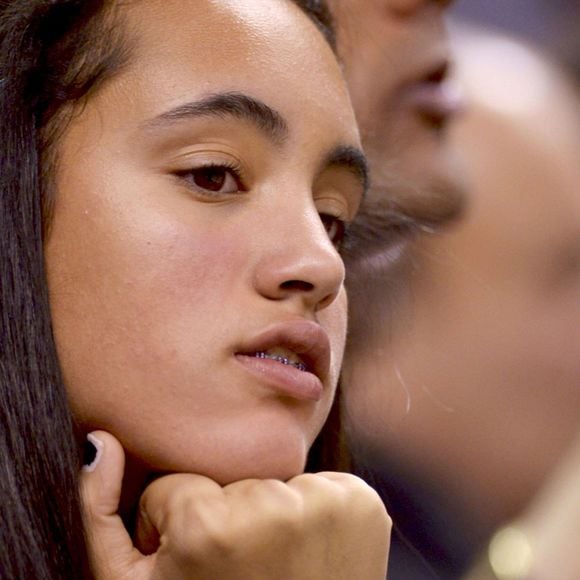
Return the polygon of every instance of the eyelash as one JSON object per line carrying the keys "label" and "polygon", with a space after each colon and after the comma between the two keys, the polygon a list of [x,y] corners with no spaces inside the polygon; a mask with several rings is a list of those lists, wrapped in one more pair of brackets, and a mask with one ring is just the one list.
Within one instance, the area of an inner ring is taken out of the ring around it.
{"label": "eyelash", "polygon": [[[241,166],[232,161],[220,161],[218,162],[210,162],[184,170],[175,173],[177,177],[187,182],[188,187],[192,189],[198,194],[210,197],[217,197],[235,194],[247,191],[244,183],[243,174]],[[202,171],[209,175],[213,170],[216,175],[220,172],[216,171],[219,170],[225,174],[224,183],[228,175],[235,181],[236,187],[236,191],[230,191],[222,192],[198,185],[195,181],[196,177],[202,177]]]}
{"label": "eyelash", "polygon": [[[349,233],[350,225],[348,222],[328,213],[320,213],[320,218],[328,234],[331,241],[338,251],[343,251],[348,244],[349,240]],[[337,224],[339,229],[337,233],[333,235],[331,233],[330,226]]]}

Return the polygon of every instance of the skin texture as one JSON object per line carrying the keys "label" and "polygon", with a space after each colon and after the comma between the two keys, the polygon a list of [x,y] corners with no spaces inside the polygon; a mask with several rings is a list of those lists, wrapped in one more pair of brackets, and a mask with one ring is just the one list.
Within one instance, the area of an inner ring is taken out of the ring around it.
{"label": "skin texture", "polygon": [[[123,5],[118,14],[135,48],[129,67],[109,82],[74,117],[60,143],[54,218],[46,255],[53,319],[59,355],[75,415],[84,430],[105,429],[120,439],[135,473],[182,471],[201,474],[223,484],[249,477],[289,479],[302,471],[308,449],[323,424],[333,397],[345,340],[346,306],[343,263],[333,242],[336,220],[352,220],[364,189],[359,176],[345,163],[330,164],[325,160],[339,148],[360,146],[352,110],[334,55],[312,23],[290,2],[251,1],[151,1]],[[248,341],[274,325],[306,322],[322,328],[330,343],[331,361],[316,400],[284,396],[239,363],[236,355]],[[269,134],[264,126],[232,113],[158,119],[170,109],[223,92],[243,93],[266,104],[284,119],[285,129]],[[239,166],[240,178],[225,170],[224,194],[204,193],[188,171],[209,164]]]}
{"label": "skin texture", "polygon": [[[501,40],[474,39],[458,43],[459,71],[469,90],[472,107],[453,131],[453,141],[466,157],[471,183],[471,206],[465,220],[448,231],[417,240],[408,256],[414,267],[405,282],[397,313],[373,349],[348,368],[347,381],[352,386],[365,385],[366,398],[356,388],[350,391],[349,407],[361,436],[423,482],[429,481],[442,499],[439,507],[468,515],[471,527],[481,538],[522,511],[556,465],[563,451],[577,438],[580,409],[580,323],[580,268],[580,199],[578,195],[579,174],[577,160],[579,125],[577,102],[568,82],[552,67],[528,49],[506,41],[500,46],[503,59],[483,56]],[[513,83],[514,74],[527,73],[526,82]]]}

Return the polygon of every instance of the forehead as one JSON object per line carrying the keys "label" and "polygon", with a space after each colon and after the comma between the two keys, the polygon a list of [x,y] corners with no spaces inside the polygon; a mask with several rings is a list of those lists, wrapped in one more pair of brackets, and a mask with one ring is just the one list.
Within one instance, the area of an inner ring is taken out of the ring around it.
{"label": "forehead", "polygon": [[245,57],[255,42],[259,42],[264,50],[272,40],[283,40],[284,36],[295,33],[298,27],[304,35],[308,20],[290,0],[137,0],[139,1],[120,5],[121,13],[128,22],[130,28],[142,41],[141,45],[142,53],[156,53],[163,57],[173,53],[177,44],[189,43],[199,50],[216,50],[216,44],[220,53],[228,57]]}
{"label": "forehead", "polygon": [[133,92],[135,81],[150,92],[150,98],[167,106],[172,106],[197,94],[206,94],[217,91],[234,91],[250,93],[276,108],[280,107],[288,114],[294,112],[298,115],[312,114],[321,121],[328,117],[346,124],[354,124],[348,93],[334,54],[317,28],[305,14],[290,0],[141,0],[121,6],[120,13],[134,46],[134,59],[128,70]]}

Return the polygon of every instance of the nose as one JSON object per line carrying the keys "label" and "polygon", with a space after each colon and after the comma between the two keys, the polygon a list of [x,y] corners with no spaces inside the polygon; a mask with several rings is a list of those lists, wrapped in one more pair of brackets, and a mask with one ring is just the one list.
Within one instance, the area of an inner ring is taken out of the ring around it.
{"label": "nose", "polygon": [[268,243],[262,240],[261,255],[254,272],[254,284],[258,293],[269,300],[278,301],[296,301],[302,303],[302,308],[315,312],[323,309],[332,304],[338,295],[344,282],[345,272],[343,260],[329,238],[317,212],[313,211],[296,217],[296,219],[287,219],[282,223],[273,224]]}
{"label": "nose", "polygon": [[428,7],[436,6],[443,9],[446,8],[456,0],[387,0],[386,3],[387,7],[392,11],[400,15],[407,16],[413,15]]}

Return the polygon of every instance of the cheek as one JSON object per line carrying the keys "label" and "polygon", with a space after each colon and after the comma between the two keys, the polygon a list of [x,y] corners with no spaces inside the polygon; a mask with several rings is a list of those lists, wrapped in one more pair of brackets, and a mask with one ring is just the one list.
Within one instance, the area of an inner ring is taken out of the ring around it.
{"label": "cheek", "polygon": [[347,297],[345,289],[343,287],[333,304],[320,312],[318,317],[321,325],[327,332],[330,338],[331,343],[332,355],[331,369],[333,386],[337,383],[342,364],[346,339],[347,323]]}
{"label": "cheek", "polygon": [[[73,405],[81,417],[101,415],[107,410],[115,409],[119,398],[131,399],[136,384],[142,393],[161,385],[167,391],[190,379],[196,359],[205,360],[210,345],[235,284],[239,285],[244,271],[244,247],[236,231],[204,227],[200,224],[176,220],[174,216],[156,212],[107,211],[93,207],[87,214],[63,207],[55,218],[46,256],[54,328],[62,367]],[[151,376],[157,377],[156,384],[147,379]]]}

